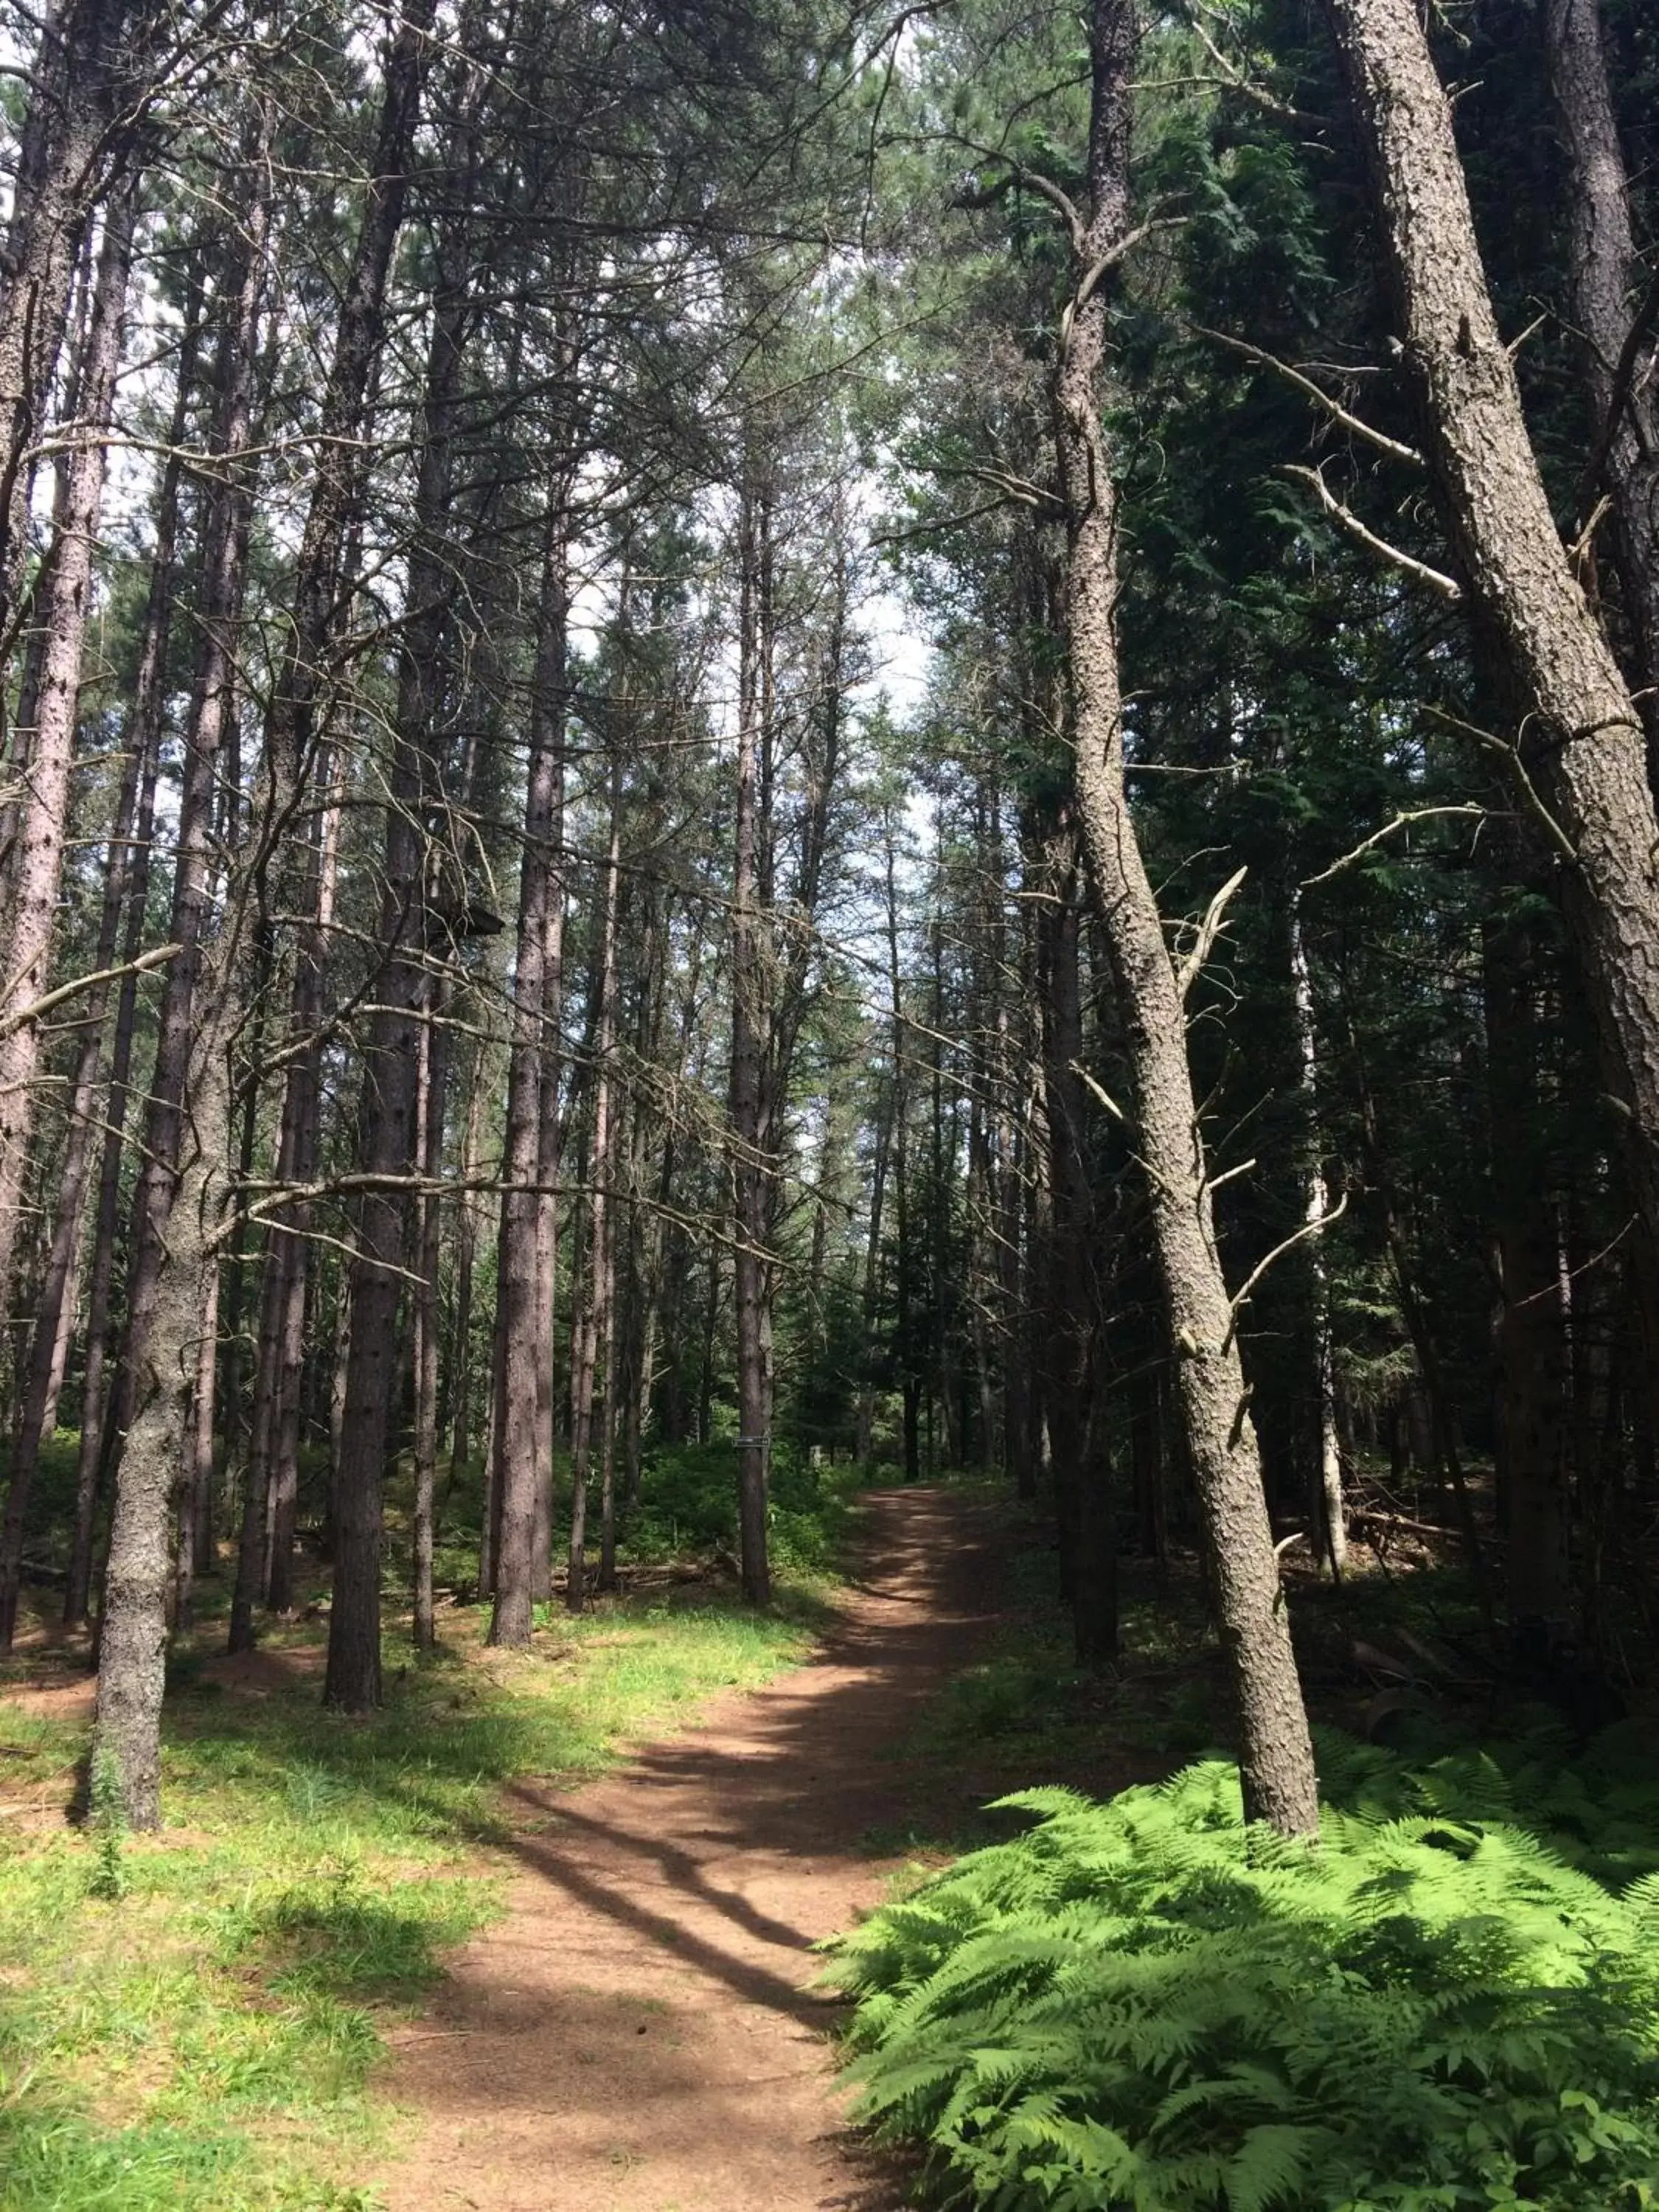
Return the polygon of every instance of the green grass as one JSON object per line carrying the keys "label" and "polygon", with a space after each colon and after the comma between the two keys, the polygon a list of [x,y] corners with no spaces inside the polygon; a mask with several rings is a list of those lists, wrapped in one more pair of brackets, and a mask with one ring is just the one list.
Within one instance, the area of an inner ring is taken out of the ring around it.
{"label": "green grass", "polygon": [[[0,2212],[358,2212],[372,2202],[353,2185],[386,2140],[371,2085],[385,2021],[416,2005],[441,1970],[442,1954],[497,1911],[495,1883],[479,1848],[503,1834],[502,1786],[524,1775],[574,1780],[602,1769],[627,1739],[663,1729],[721,1686],[758,1684],[805,1650],[818,1599],[797,1585],[778,1617],[756,1618],[696,1584],[673,1598],[606,1602],[577,1622],[556,1613],[526,1656],[485,1651],[482,1607],[446,1609],[443,1655],[420,1665],[389,1635],[386,1710],[365,1723],[330,1717],[317,1704],[316,1626],[272,1632],[250,1669],[219,1682],[204,1650],[185,1644],[171,1668],[162,1780],[167,1829],[153,1840],[0,1817]],[[0,1804],[60,1808],[68,1801],[85,1729],[0,1708]]]}

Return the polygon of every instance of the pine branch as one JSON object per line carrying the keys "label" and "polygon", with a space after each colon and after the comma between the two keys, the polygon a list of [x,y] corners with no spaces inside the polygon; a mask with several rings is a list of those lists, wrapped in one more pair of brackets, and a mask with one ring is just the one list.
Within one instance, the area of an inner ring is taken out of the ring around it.
{"label": "pine branch", "polygon": [[1449,604],[1459,604],[1463,597],[1462,587],[1453,578],[1420,561],[1377,535],[1330,491],[1321,471],[1299,464],[1282,464],[1280,472],[1304,480],[1311,485],[1326,513],[1357,542],[1437,592]]}

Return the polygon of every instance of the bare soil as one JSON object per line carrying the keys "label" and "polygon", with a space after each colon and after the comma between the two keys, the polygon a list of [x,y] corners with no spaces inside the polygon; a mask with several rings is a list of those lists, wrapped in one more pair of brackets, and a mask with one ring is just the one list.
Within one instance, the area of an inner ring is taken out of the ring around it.
{"label": "bare soil", "polygon": [[878,1903],[896,1866],[892,1843],[919,1816],[932,1832],[947,1832],[961,1807],[921,1806],[901,1747],[945,1679],[973,1658],[991,1623],[999,1545],[994,1510],[945,1489],[874,1492],[864,1508],[863,1567],[817,1658],[757,1692],[720,1698],[690,1733],[641,1749],[614,1775],[571,1794],[532,1783],[515,1786],[507,1917],[462,1950],[428,2013],[393,2036],[387,2089],[408,2117],[402,2156],[374,2177],[394,2212],[896,2212],[903,2179],[845,2126],[829,2039],[840,2009],[813,1985],[821,1965],[810,1947]]}

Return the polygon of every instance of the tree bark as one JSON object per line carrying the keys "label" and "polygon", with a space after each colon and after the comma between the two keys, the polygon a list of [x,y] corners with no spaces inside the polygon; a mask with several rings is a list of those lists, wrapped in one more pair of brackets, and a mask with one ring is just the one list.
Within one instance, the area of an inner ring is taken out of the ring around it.
{"label": "tree bark", "polygon": [[29,78],[29,99],[18,148],[10,218],[0,260],[0,635],[8,631],[15,616],[27,558],[34,451],[59,352],[76,263],[91,211],[135,155],[143,132],[143,76],[150,45],[173,12],[149,0],[56,0],[45,15]]}
{"label": "tree bark", "polygon": [[118,1773],[126,1820],[137,1830],[160,1826],[160,1739],[170,1576],[170,1506],[183,1453],[187,1409],[197,1374],[204,1281],[214,1263],[215,1241],[224,1200],[230,1103],[226,1047],[232,1024],[226,972],[212,976],[211,1013],[197,1035],[191,1054],[186,1125],[180,1149],[165,1257],[152,1289],[117,1486],[100,1631],[94,1753],[109,1755]]}
{"label": "tree bark", "polygon": [[174,1572],[173,1623],[176,1631],[192,1626],[197,1562],[210,1551],[211,1537],[221,1265],[215,1255],[203,1265],[194,1376],[186,1429],[182,1446]]}
{"label": "tree bark", "polygon": [[1564,902],[1582,975],[1596,1017],[1609,1086],[1626,1111],[1632,1186],[1649,1238],[1659,1243],[1659,881],[1643,729],[1628,688],[1578,586],[1557,529],[1524,422],[1513,364],[1495,323],[1450,117],[1413,0],[1326,0],[1371,163],[1382,228],[1401,307],[1407,367],[1418,392],[1431,469],[1480,632],[1522,715],[1514,739],[1502,745],[1508,771],[1523,810],[1540,821],[1564,868]]}
{"label": "tree bark", "polygon": [[613,766],[609,844],[600,891],[600,912],[593,1024],[592,1117],[589,1149],[586,1290],[572,1340],[572,1503],[566,1604],[572,1613],[581,1613],[586,1603],[586,1532],[589,1472],[595,1431],[599,1435],[602,1482],[608,1483],[611,1459],[609,1359],[611,1354],[612,1250],[610,1196],[615,1152],[612,1088],[615,1048],[620,841],[620,780]]}
{"label": "tree bark", "polygon": [[1567,1459],[1571,1347],[1548,1158],[1540,1134],[1540,1039],[1534,1017],[1538,955],[1524,923],[1492,920],[1482,933],[1482,979],[1486,1019],[1493,1206],[1503,1303],[1498,1324],[1498,1487],[1508,1543],[1505,1556],[1510,1622],[1545,1625],[1544,1649],[1564,1640],[1574,1611],[1570,1549],[1571,1499]]}
{"label": "tree bark", "polygon": [[494,1556],[495,1601],[489,1640],[508,1648],[526,1648],[531,1640],[540,1560],[538,1531],[550,1521],[554,1449],[551,1382],[557,1204],[551,1188],[558,1172],[558,1086],[565,891],[563,859],[568,592],[566,525],[560,498],[550,496],[544,529],[511,1026],[499,1240],[494,1441],[496,1542]]}
{"label": "tree bark", "polygon": [[8,1310],[40,1047],[40,1025],[27,1009],[45,992],[63,869],[83,646],[90,611],[93,562],[105,477],[105,437],[112,413],[131,258],[137,193],[131,186],[112,204],[100,253],[93,307],[76,383],[76,405],[88,433],[60,471],[55,542],[39,613],[44,635],[36,719],[24,772],[26,794],[20,812],[17,859],[10,889],[9,933],[0,954],[0,1014],[8,1018],[0,1027],[0,1315]]}
{"label": "tree bark", "polygon": [[170,635],[176,587],[175,562],[183,470],[181,452],[194,402],[202,325],[200,286],[192,287],[182,343],[167,459],[161,477],[143,632],[125,744],[137,789],[128,841],[109,854],[108,885],[122,884],[126,918],[120,957],[129,968],[118,991],[104,1103],[101,1149],[91,1243],[74,1529],[64,1615],[66,1626],[84,1620],[89,1602],[98,1478],[100,1468],[111,1334],[110,1307],[116,1272],[121,1183],[139,979],[131,968],[143,944],[151,866],[151,847]]}
{"label": "tree bark", "polygon": [[1314,1389],[1311,1453],[1307,1483],[1310,1528],[1317,1531],[1317,1552],[1328,1562],[1334,1579],[1340,1581],[1346,1565],[1347,1541],[1341,1455],[1339,1435],[1329,1280],[1317,1229],[1330,1211],[1324,1163],[1313,994],[1301,922],[1298,893],[1293,892],[1289,932],[1292,991],[1306,1126],[1304,1224],[1312,1233],[1307,1245],[1307,1278]]}
{"label": "tree bark", "polygon": [[732,1149],[734,1297],[737,1354],[738,1513],[742,1589],[750,1604],[764,1607],[770,1600],[768,1522],[770,1401],[766,1312],[767,1158],[763,1060],[766,1018],[762,931],[758,781],[766,687],[762,666],[768,647],[763,606],[769,592],[769,532],[764,496],[745,485],[740,527],[739,682],[734,870],[732,915],[732,1043],[729,1094]]}
{"label": "tree bark", "polygon": [[1081,1067],[1084,1051],[1075,829],[1065,822],[1044,838],[1043,899],[1038,908],[1038,990],[1042,1031],[1043,1115],[1049,1198],[1042,1263],[1042,1382],[1050,1445],[1052,1476],[1062,1552],[1062,1580],[1072,1616],[1075,1651],[1080,1664],[1100,1664],[1115,1657],[1117,1647],[1115,1551],[1109,1481],[1094,1440],[1093,1372],[1096,1313],[1095,1249],[1099,1238],[1086,1151],[1087,1114]]}
{"label": "tree bark", "polygon": [[1235,1318],[1216,1245],[1210,1186],[1186,1053],[1182,999],[1127,805],[1116,635],[1116,495],[1100,415],[1108,330],[1105,276],[1128,239],[1129,82],[1136,45],[1133,0],[1094,0],[1091,25],[1091,103],[1085,208],[1073,234],[1071,292],[1060,330],[1053,381],[1053,415],[1068,550],[1065,611],[1079,823],[1112,967],[1176,1368],[1178,1400],[1206,1526],[1214,1592],[1240,1724],[1240,1760],[1247,1814],[1290,1835],[1316,1832],[1319,1814],[1310,1734],[1289,1632],[1238,1349]]}
{"label": "tree bark", "polygon": [[1604,483],[1613,501],[1613,550],[1628,633],[1626,659],[1647,734],[1650,785],[1659,791],[1659,399],[1653,385],[1659,293],[1650,289],[1639,319],[1638,295],[1643,273],[1632,233],[1629,185],[1610,89],[1597,0],[1545,0],[1545,44],[1553,94],[1561,115],[1569,168],[1567,229],[1571,308],[1581,339],[1590,409],[1591,451],[1601,468],[1583,489],[1583,502],[1592,508]]}

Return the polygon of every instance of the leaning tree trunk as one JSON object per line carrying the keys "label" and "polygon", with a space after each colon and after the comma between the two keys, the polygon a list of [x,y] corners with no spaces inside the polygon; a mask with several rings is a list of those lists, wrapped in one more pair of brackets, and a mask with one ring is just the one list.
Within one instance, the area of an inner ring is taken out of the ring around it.
{"label": "leaning tree trunk", "polygon": [[1127,246],[1130,74],[1136,48],[1134,0],[1094,0],[1091,42],[1092,90],[1086,209],[1073,223],[1072,286],[1053,375],[1053,416],[1068,546],[1065,612],[1079,818],[1115,984],[1140,1152],[1176,1359],[1178,1400],[1208,1539],[1214,1590],[1241,1727],[1241,1765],[1247,1814],[1290,1835],[1316,1831],[1319,1814],[1310,1734],[1289,1632],[1237,1343],[1236,1320],[1216,1245],[1209,1179],[1187,1058],[1182,998],[1127,805],[1115,613],[1116,499],[1101,415],[1107,331],[1106,273]]}
{"label": "leaning tree trunk", "polygon": [[1612,547],[1628,629],[1627,656],[1647,733],[1650,780],[1659,790],[1659,400],[1653,386],[1659,289],[1650,285],[1640,311],[1636,301],[1642,275],[1632,234],[1628,179],[1613,106],[1597,0],[1545,0],[1546,47],[1552,90],[1560,112],[1571,173],[1567,203],[1570,301],[1583,349],[1586,385],[1591,403],[1592,471],[1582,490],[1591,511],[1605,483],[1613,507]]}
{"label": "leaning tree trunk", "polygon": [[1403,314],[1406,363],[1418,390],[1429,462],[1480,631],[1522,714],[1514,738],[1502,747],[1521,805],[1540,822],[1564,866],[1564,902],[1578,963],[1596,1017],[1609,1087],[1626,1111],[1632,1187],[1649,1238],[1659,1244],[1659,869],[1642,726],[1628,687],[1571,572],[1528,437],[1512,361],[1496,325],[1455,141],[1452,119],[1413,0],[1327,0],[1371,162],[1382,226]]}

